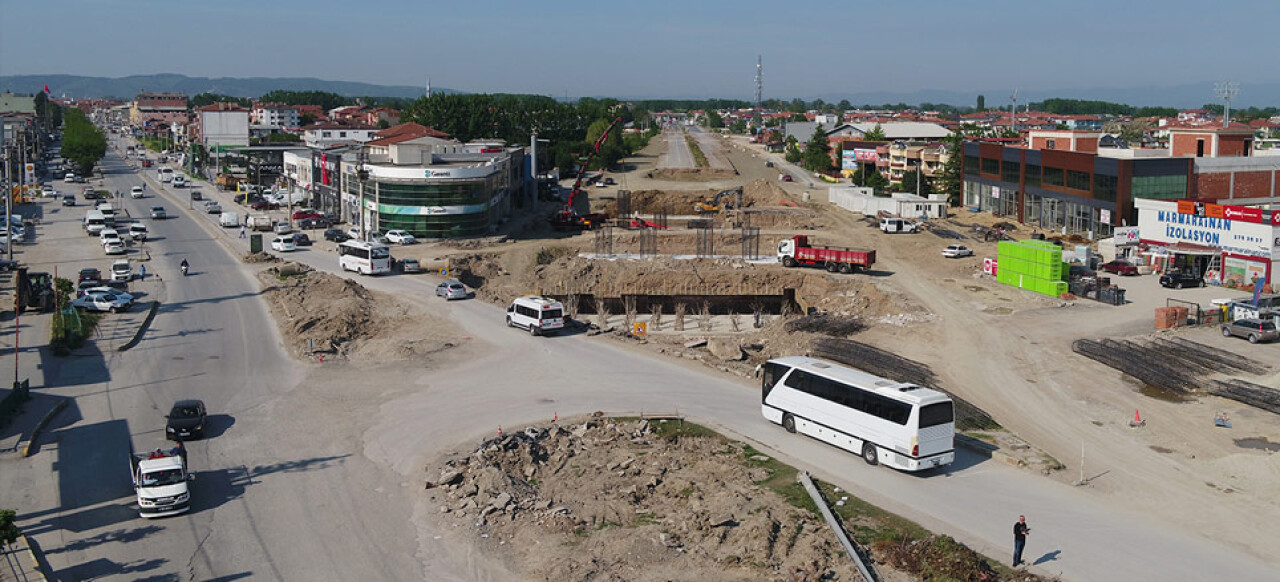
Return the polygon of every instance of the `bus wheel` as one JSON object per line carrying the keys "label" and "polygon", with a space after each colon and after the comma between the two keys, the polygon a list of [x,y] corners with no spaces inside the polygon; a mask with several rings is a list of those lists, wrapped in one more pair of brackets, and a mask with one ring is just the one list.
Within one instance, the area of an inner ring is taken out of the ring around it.
{"label": "bus wheel", "polygon": [[791,433],[796,433],[795,421],[793,416],[789,413],[784,413],[783,417],[782,422],[784,429]]}
{"label": "bus wheel", "polygon": [[874,466],[878,464],[878,457],[875,445],[868,443],[864,443],[862,455],[867,464]]}

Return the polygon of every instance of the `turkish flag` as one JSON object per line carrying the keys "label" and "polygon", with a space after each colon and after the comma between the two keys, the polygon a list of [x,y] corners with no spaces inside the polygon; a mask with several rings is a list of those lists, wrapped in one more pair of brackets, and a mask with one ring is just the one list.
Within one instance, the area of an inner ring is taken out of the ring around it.
{"label": "turkish flag", "polygon": [[44,93],[48,94],[50,91],[46,83],[44,86]]}

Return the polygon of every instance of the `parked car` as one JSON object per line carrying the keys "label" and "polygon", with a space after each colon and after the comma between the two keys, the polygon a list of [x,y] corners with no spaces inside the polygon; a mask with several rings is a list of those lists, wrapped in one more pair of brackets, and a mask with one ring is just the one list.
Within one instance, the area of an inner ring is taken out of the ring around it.
{"label": "parked car", "polygon": [[350,240],[350,236],[339,229],[333,228],[329,228],[324,231],[323,236],[324,240],[339,243]]}
{"label": "parked car", "polygon": [[206,213],[211,214],[221,214],[222,209],[219,203],[211,200],[205,203],[205,209]]}
{"label": "parked car", "polygon": [[403,245],[414,244],[416,241],[415,237],[411,234],[402,230],[390,230],[383,236],[390,242]]}
{"label": "parked car", "polygon": [[291,252],[296,250],[296,245],[291,235],[276,236],[271,242],[270,246],[272,250],[280,252]]}
{"label": "parked car", "polygon": [[138,199],[143,198],[144,194],[144,189],[140,186],[135,186],[131,188],[130,194],[131,198]]}
{"label": "parked car", "polygon": [[84,311],[109,312],[114,313],[127,310],[131,303],[119,295],[109,292],[97,291],[86,294],[71,301],[72,307]]}
{"label": "parked car", "polygon": [[1127,261],[1120,259],[1116,259],[1100,265],[1099,270],[1124,276],[1135,276],[1139,274],[1137,267]]}
{"label": "parked car", "polygon": [[252,203],[250,207],[256,211],[260,211],[275,210],[279,208],[279,204],[275,202],[266,200],[261,200]]}
{"label": "parked car", "polygon": [[163,206],[153,206],[150,210],[150,218],[158,220],[162,220],[167,218],[167,212]]}
{"label": "parked car", "polygon": [[109,286],[105,285],[99,286],[90,286],[79,289],[77,296],[82,296],[91,293],[100,292],[113,294],[121,298],[130,303],[134,303],[135,297],[131,294],[118,287],[121,283],[128,283],[114,280],[109,283],[116,286]]}
{"label": "parked car", "polygon": [[94,200],[99,198],[95,190],[91,188],[85,188],[82,192],[82,198],[86,200]]}
{"label": "parked car", "polygon": [[323,215],[311,209],[303,209],[293,212],[292,218],[295,220],[314,219],[323,218]]}
{"label": "parked car", "polygon": [[99,232],[100,240],[100,244],[104,245],[114,242],[121,243],[123,242],[118,232],[115,229],[107,228]]}
{"label": "parked car", "polygon": [[326,218],[322,216],[312,218],[306,218],[299,220],[298,224],[300,229],[311,230],[323,228],[327,228],[333,224]]}
{"label": "parked car", "polygon": [[0,259],[0,272],[8,272],[16,269],[20,264],[17,260]]}
{"label": "parked car", "polygon": [[102,283],[101,272],[96,268],[84,268],[79,271],[78,282],[80,284],[88,283],[91,285],[98,285]]}
{"label": "parked car", "polygon": [[442,282],[437,286],[436,291],[437,296],[443,297],[447,300],[458,299],[463,299],[468,298],[469,294],[464,285],[459,281],[450,279]]}
{"label": "parked car", "polygon": [[1068,269],[1068,279],[1071,280],[1083,278],[1096,278],[1097,272],[1082,265],[1070,265]]}
{"label": "parked car", "polygon": [[955,245],[950,245],[943,249],[942,255],[947,258],[956,258],[970,256],[974,254],[973,250],[963,245],[953,244]]}
{"label": "parked car", "polygon": [[1159,282],[1162,287],[1180,289],[1186,287],[1200,287],[1205,285],[1204,281],[1202,277],[1191,272],[1179,271],[1163,273],[1160,277]]}
{"label": "parked car", "polygon": [[293,239],[296,246],[311,246],[313,243],[312,239],[310,239],[308,235],[304,233],[293,233]]}
{"label": "parked car", "polygon": [[273,226],[273,232],[277,234],[287,234],[291,232],[292,228],[287,221],[277,221]]}
{"label": "parked car", "polygon": [[774,167],[774,162],[770,161],[767,161],[766,160],[765,165],[767,168],[771,168]]}
{"label": "parked car", "polygon": [[347,230],[345,234],[347,235],[349,239],[357,240],[361,240],[361,233],[359,228],[353,227]]}
{"label": "parked car", "polygon": [[121,255],[126,254],[126,250],[122,240],[117,239],[115,240],[104,243],[103,248],[105,255]]}
{"label": "parked car", "polygon": [[205,437],[207,418],[207,410],[202,400],[180,400],[175,403],[166,417],[166,437],[170,440],[200,438]]}
{"label": "parked car", "polygon": [[610,177],[608,177],[604,179],[604,181],[605,185],[609,186],[618,184],[614,181],[616,180]]}
{"label": "parked car", "polygon": [[421,272],[421,267],[419,262],[417,259],[409,258],[400,260],[401,270],[404,273],[417,273]]}
{"label": "parked car", "polygon": [[1223,323],[1222,332],[1225,338],[1233,336],[1247,338],[1250,343],[1254,344],[1264,341],[1274,341],[1280,338],[1280,332],[1273,321],[1249,318]]}

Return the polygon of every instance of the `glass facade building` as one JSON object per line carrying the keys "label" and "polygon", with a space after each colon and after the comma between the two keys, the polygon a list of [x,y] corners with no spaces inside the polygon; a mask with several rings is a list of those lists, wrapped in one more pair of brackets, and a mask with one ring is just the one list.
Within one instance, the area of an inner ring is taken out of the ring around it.
{"label": "glass facade building", "polygon": [[1111,158],[1089,153],[1052,150],[1037,150],[1009,147],[994,144],[966,143],[963,150],[964,203],[971,208],[1013,218],[1020,222],[1067,234],[1076,234],[1095,239],[1111,237],[1116,226],[1137,225],[1137,212],[1133,205],[1134,198],[1172,200],[1189,198],[1193,160],[1186,158]]}

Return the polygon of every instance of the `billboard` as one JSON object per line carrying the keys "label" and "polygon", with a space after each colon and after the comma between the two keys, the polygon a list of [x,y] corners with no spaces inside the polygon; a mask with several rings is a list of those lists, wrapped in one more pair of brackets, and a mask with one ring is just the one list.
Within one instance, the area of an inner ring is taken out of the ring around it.
{"label": "billboard", "polygon": [[842,150],[841,155],[841,170],[856,170],[858,166],[858,163],[855,150]]}

